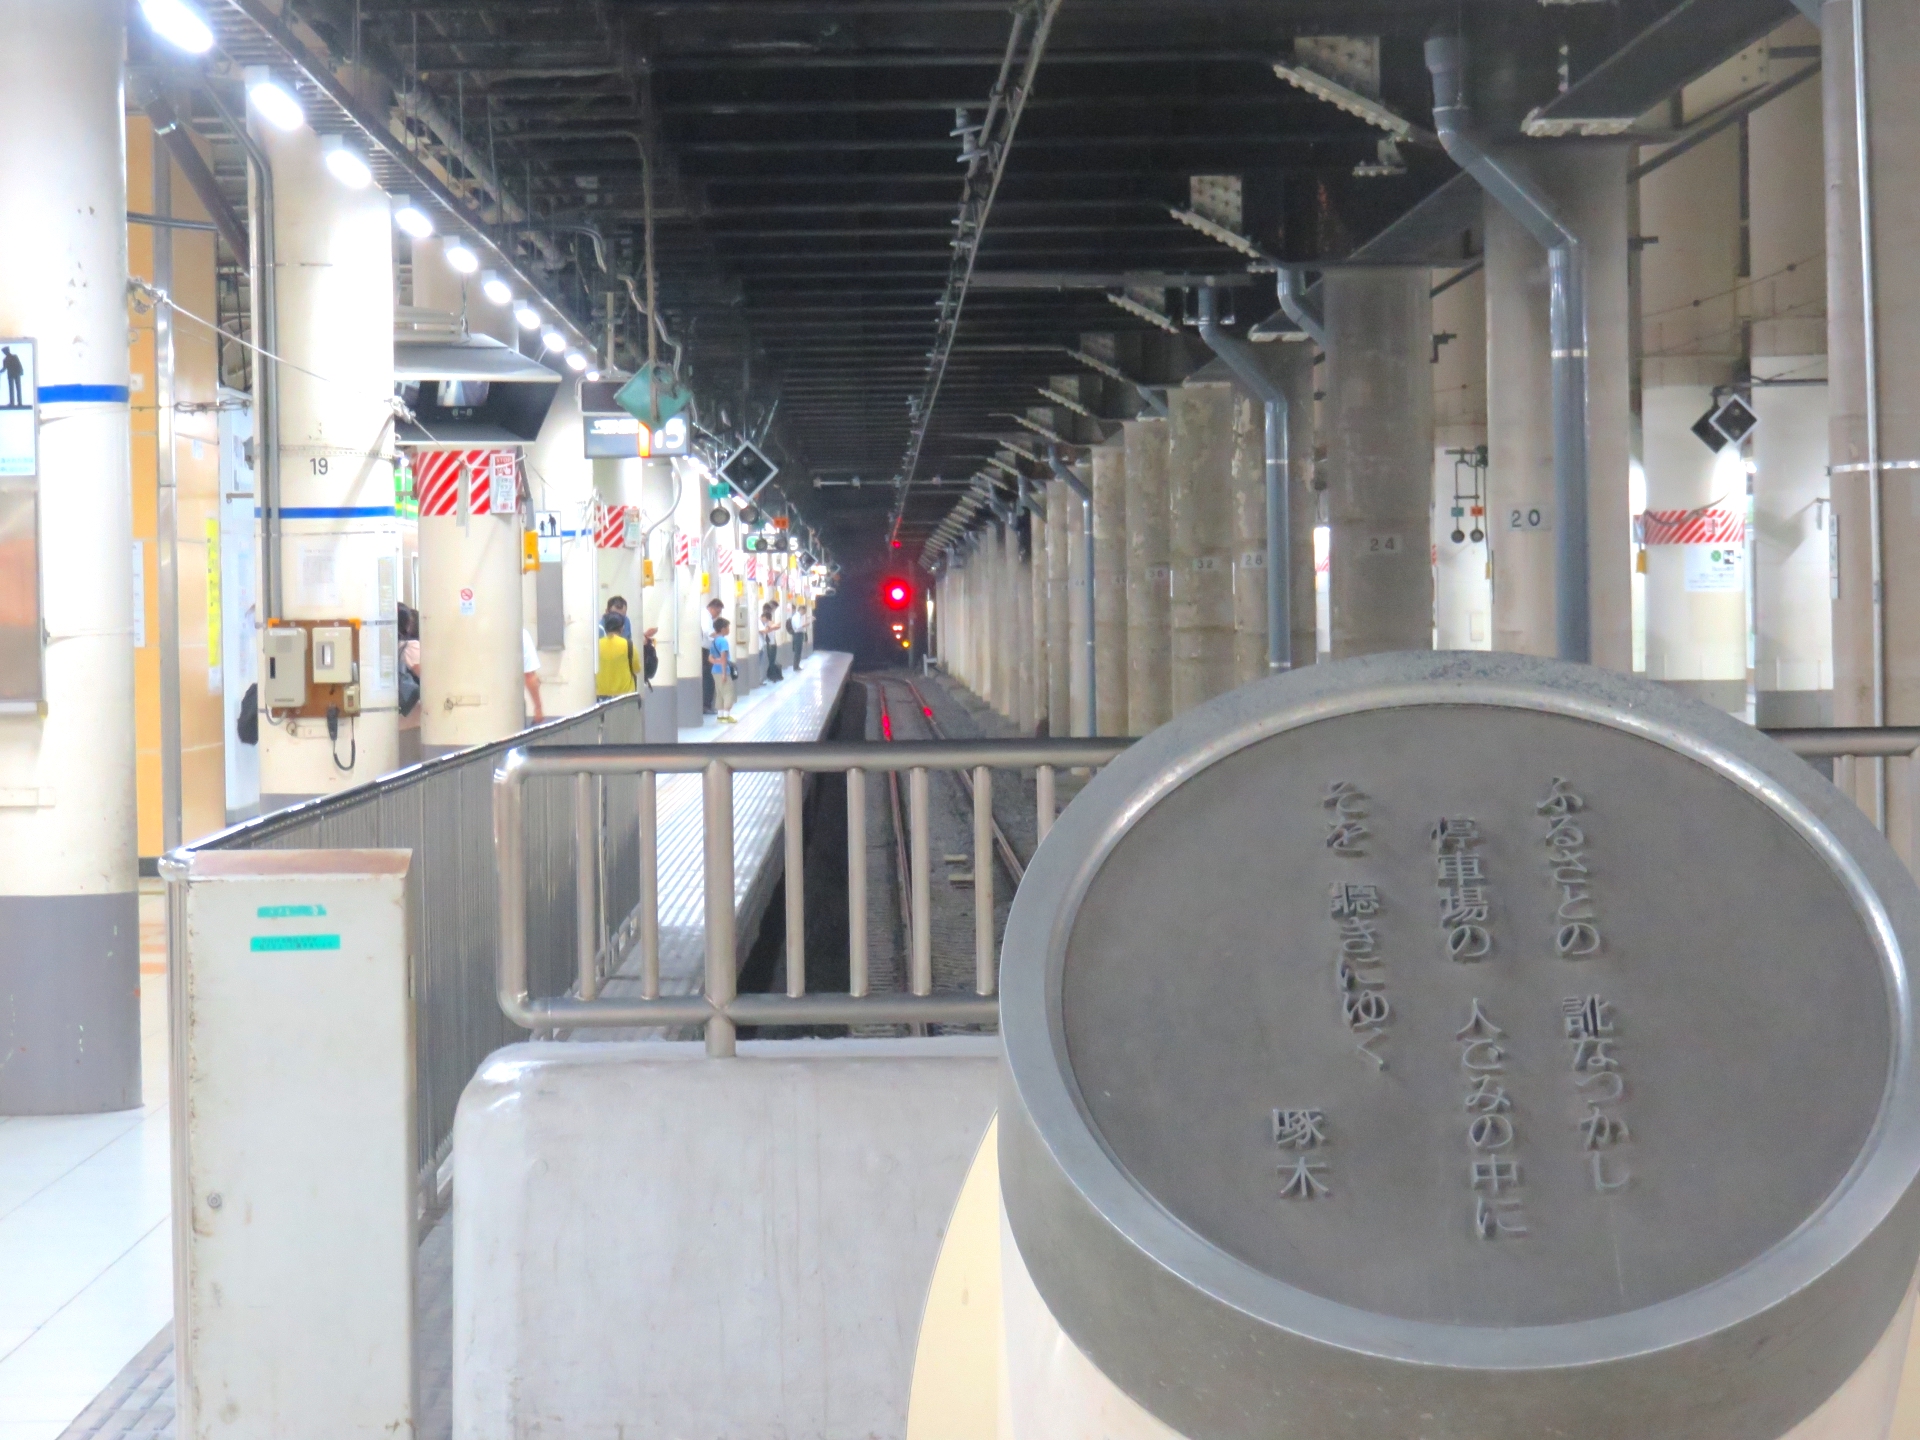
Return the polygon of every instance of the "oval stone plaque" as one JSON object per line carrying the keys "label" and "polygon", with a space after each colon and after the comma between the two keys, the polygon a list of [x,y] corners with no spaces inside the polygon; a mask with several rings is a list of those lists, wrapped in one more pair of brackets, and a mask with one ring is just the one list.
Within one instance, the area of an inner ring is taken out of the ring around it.
{"label": "oval stone plaque", "polygon": [[1017,897],[1002,962],[1008,1079],[1001,1164],[1009,1217],[1024,1260],[1063,1327],[1122,1389],[1188,1436],[1578,1436],[1773,1440],[1818,1406],[1863,1359],[1902,1300],[1920,1243],[1912,1186],[1920,1161],[1907,969],[1920,895],[1881,837],[1813,770],[1742,724],[1656,687],[1598,671],[1512,657],[1425,655],[1319,667],[1234,693],[1151,736],[1101,776],[1063,817]]}

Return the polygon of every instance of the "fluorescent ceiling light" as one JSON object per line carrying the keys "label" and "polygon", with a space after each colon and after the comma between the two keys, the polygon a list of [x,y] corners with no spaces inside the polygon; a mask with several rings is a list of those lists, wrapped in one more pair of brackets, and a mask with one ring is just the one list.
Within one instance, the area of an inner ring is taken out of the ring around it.
{"label": "fluorescent ceiling light", "polygon": [[489,302],[497,306],[505,306],[512,302],[513,296],[510,286],[493,270],[483,272],[481,279],[482,293]]}
{"label": "fluorescent ceiling light", "polygon": [[461,239],[451,239],[446,244],[443,252],[446,262],[456,272],[465,275],[471,275],[479,269],[479,256]]}
{"label": "fluorescent ceiling light", "polygon": [[351,189],[365,189],[372,181],[372,172],[365,159],[345,137],[337,135],[322,136],[322,154],[326,167],[336,180]]}
{"label": "fluorescent ceiling light", "polygon": [[164,40],[190,54],[204,54],[212,48],[214,36],[202,15],[184,0],[140,0],[140,8],[149,27]]}
{"label": "fluorescent ceiling light", "polygon": [[424,239],[434,234],[434,225],[430,216],[405,195],[392,196],[394,223],[405,233],[415,239]]}
{"label": "fluorescent ceiling light", "polygon": [[566,352],[565,361],[568,368],[576,372],[582,372],[586,370],[588,363],[586,356],[577,350]]}
{"label": "fluorescent ceiling light", "polygon": [[546,351],[556,353],[566,350],[567,342],[565,336],[556,329],[548,329],[542,333],[542,343]]}
{"label": "fluorescent ceiling light", "polygon": [[246,73],[247,95],[251,106],[272,126],[284,132],[296,131],[304,125],[306,118],[303,106],[291,87],[277,78],[266,67],[248,67]]}
{"label": "fluorescent ceiling light", "polygon": [[539,312],[530,304],[522,303],[516,307],[514,314],[516,322],[523,330],[531,330],[539,328],[542,322]]}

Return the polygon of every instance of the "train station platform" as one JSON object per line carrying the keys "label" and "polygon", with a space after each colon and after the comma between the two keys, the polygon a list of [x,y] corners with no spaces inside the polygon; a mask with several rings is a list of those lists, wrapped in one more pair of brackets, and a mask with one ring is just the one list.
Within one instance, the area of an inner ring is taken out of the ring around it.
{"label": "train station platform", "polygon": [[[660,991],[666,996],[696,993],[703,974],[705,869],[702,836],[702,787],[699,775],[658,776]],[[758,687],[736,706],[736,724],[723,726],[710,716],[700,728],[681,730],[682,743],[795,743],[825,739],[847,682],[853,658],[845,652],[816,652],[775,685]],[[762,772],[734,777],[735,934],[750,945],[782,869],[783,787],[780,775]],[[641,993],[639,954],[632,952],[601,992],[610,999],[638,997]],[[583,1031],[577,1038],[595,1040],[633,1039],[647,1031]]]}
{"label": "train station platform", "polygon": [[[89,1116],[0,1118],[0,1274],[9,1278],[0,1288],[0,1440],[81,1440],[95,1436],[171,1435],[173,1274],[170,1249],[167,963],[163,888],[153,881],[141,895],[144,1106],[136,1110]],[[675,994],[697,987],[701,952],[699,922],[703,877],[698,776],[672,776],[660,782],[663,989]],[[817,651],[776,684],[757,686],[736,705],[737,724],[721,726],[712,716],[679,732],[681,743],[807,741],[821,738],[832,723],[852,665],[847,653]],[[419,1253],[422,1437],[449,1434],[450,1243],[444,1222],[428,1230]],[[740,776],[736,785],[737,906],[743,934],[750,934],[780,874],[781,797],[778,776]],[[457,753],[438,762],[443,768],[461,761]]]}

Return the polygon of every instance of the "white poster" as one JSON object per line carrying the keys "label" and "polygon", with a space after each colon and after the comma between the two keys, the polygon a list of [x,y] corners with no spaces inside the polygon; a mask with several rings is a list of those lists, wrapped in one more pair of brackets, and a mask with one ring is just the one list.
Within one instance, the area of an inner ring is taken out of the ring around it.
{"label": "white poster", "polygon": [[1744,565],[1744,546],[1734,543],[1709,543],[1684,545],[1684,589],[1691,593],[1742,592],[1745,586]]}

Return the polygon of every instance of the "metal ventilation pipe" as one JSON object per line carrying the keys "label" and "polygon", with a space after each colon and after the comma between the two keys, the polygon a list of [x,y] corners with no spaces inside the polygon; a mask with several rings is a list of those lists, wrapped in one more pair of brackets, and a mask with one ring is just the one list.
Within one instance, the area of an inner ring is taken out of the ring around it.
{"label": "metal ventilation pipe", "polygon": [[1323,352],[1328,347],[1323,320],[1308,304],[1298,285],[1298,274],[1294,271],[1282,266],[1277,273],[1277,298],[1282,311],[1304,331]]}
{"label": "metal ventilation pipe", "polygon": [[1290,542],[1286,479],[1290,464],[1288,445],[1288,401],[1282,389],[1262,371],[1247,343],[1218,329],[1216,291],[1210,287],[1200,290],[1199,334],[1205,343],[1228,366],[1250,394],[1263,403],[1267,558],[1266,562],[1268,671],[1274,674],[1291,668]]}
{"label": "metal ventilation pipe", "polygon": [[1591,660],[1591,624],[1589,599],[1587,406],[1587,329],[1583,249],[1577,236],[1533,186],[1471,136],[1471,116],[1465,102],[1462,42],[1452,36],[1428,39],[1424,53],[1434,86],[1436,129],[1445,151],[1548,251],[1551,290],[1550,317],[1556,509],[1555,550],[1555,592],[1556,647],[1559,658],[1585,663]]}
{"label": "metal ventilation pipe", "polygon": [[1091,488],[1062,460],[1057,447],[1048,449],[1047,458],[1050,469],[1083,503],[1083,542],[1086,559],[1086,584],[1084,598],[1084,645],[1087,682],[1085,703],[1087,736],[1098,736],[1094,585],[1095,577],[1093,499]]}

